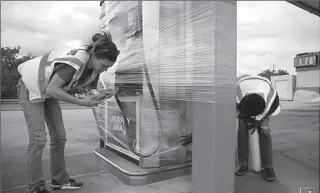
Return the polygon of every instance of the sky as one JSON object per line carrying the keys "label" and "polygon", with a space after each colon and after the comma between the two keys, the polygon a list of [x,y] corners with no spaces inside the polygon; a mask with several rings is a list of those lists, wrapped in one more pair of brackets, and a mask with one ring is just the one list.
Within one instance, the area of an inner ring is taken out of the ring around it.
{"label": "sky", "polygon": [[238,7],[237,18],[238,22],[237,29],[237,51],[238,71],[246,72],[250,73],[257,72],[270,68],[275,64],[275,69],[285,69],[291,74],[295,74],[295,70],[293,62],[295,55],[299,53],[320,51],[320,18],[291,4],[284,1],[260,1],[242,2],[238,1]]}
{"label": "sky", "polygon": [[[275,63],[275,69],[285,69],[291,74],[295,74],[295,69],[293,66],[293,59],[297,53],[320,51],[320,18],[311,14],[284,1],[250,1],[238,1],[237,14],[238,21],[237,30],[237,65],[239,74],[247,73],[252,74],[256,74],[271,67]],[[25,55],[31,53],[38,56],[64,46],[73,46],[83,42],[88,42],[93,34],[98,31],[100,12],[99,1],[20,1],[1,1],[1,47],[7,46],[12,47],[21,46],[21,55]]]}

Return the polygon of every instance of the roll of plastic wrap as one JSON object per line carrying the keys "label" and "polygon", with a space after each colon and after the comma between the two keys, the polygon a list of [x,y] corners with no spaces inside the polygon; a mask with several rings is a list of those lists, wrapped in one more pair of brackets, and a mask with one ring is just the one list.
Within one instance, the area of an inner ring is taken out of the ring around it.
{"label": "roll of plastic wrap", "polygon": [[260,153],[259,136],[258,132],[256,129],[252,134],[252,129],[248,130],[249,134],[249,144],[251,160],[252,165],[254,173],[255,172],[261,172],[261,160]]}

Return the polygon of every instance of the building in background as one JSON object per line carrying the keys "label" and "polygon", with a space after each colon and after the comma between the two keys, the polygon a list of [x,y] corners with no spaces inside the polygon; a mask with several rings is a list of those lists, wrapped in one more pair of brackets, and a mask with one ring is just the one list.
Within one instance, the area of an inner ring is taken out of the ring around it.
{"label": "building in background", "polygon": [[294,100],[296,91],[300,91],[300,93],[304,91],[312,91],[310,93],[316,93],[320,94],[320,63],[319,59],[320,57],[320,50],[319,52],[305,53],[297,54],[294,60],[294,66],[296,69],[296,75],[271,76],[271,81],[273,85],[274,85],[278,93],[280,100]]}
{"label": "building in background", "polygon": [[281,100],[287,100],[289,101],[294,99],[294,93],[296,89],[296,76],[294,75],[282,75],[280,76],[272,76],[271,79],[272,85],[274,86],[278,93],[280,101]]}

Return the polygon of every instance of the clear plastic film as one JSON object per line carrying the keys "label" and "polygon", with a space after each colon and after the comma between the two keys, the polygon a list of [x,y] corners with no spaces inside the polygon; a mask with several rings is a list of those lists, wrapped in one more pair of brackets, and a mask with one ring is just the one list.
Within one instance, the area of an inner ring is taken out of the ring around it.
{"label": "clear plastic film", "polygon": [[127,1],[104,1],[101,5],[100,30],[110,32],[114,41],[120,50],[120,54],[115,65],[101,75],[98,84],[98,89],[113,89],[117,91],[115,96],[108,99],[94,109],[94,113],[101,137],[110,147],[140,160],[140,166],[152,167],[188,161],[190,157],[186,148],[181,146],[179,142],[181,136],[191,132],[187,127],[187,104],[194,101],[210,103],[227,100],[234,99],[234,96],[230,97],[220,96],[214,92],[214,86],[229,89],[234,85],[228,82],[215,84],[216,79],[214,49],[216,43],[214,37],[214,23],[213,2],[205,1],[200,3],[180,1],[161,1],[157,2]]}
{"label": "clear plastic film", "polygon": [[[191,159],[185,147],[180,146],[180,136],[185,134],[185,121],[186,123],[185,107],[183,101],[171,101],[171,104],[165,104],[166,100],[162,102],[162,109],[155,110],[150,97],[142,97],[138,95],[119,95],[119,91],[117,95],[103,101],[97,108],[93,108],[94,116],[96,120],[101,139],[105,142],[108,147],[123,153],[140,161],[146,159],[140,167],[158,167],[187,161]],[[101,75],[98,84],[98,90],[111,90],[115,91],[119,89],[113,82],[111,73],[108,72]]]}

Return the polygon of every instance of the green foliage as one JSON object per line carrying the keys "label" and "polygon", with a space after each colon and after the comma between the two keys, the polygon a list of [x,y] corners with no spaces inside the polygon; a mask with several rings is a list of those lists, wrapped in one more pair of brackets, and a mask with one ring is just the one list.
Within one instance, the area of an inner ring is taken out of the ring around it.
{"label": "green foliage", "polygon": [[19,46],[14,48],[6,47],[1,47],[1,98],[4,99],[17,99],[17,93],[16,86],[20,77],[20,75],[17,69],[18,65],[24,62],[33,58],[35,58],[35,56],[31,54],[29,54],[18,59],[18,55],[21,49],[21,47]]}
{"label": "green foliage", "polygon": [[258,75],[269,79],[270,80],[271,80],[271,76],[276,76],[285,75],[289,75],[289,73],[285,70],[280,69],[276,71],[273,71],[269,69],[268,69],[266,70],[265,70],[258,74]]}

